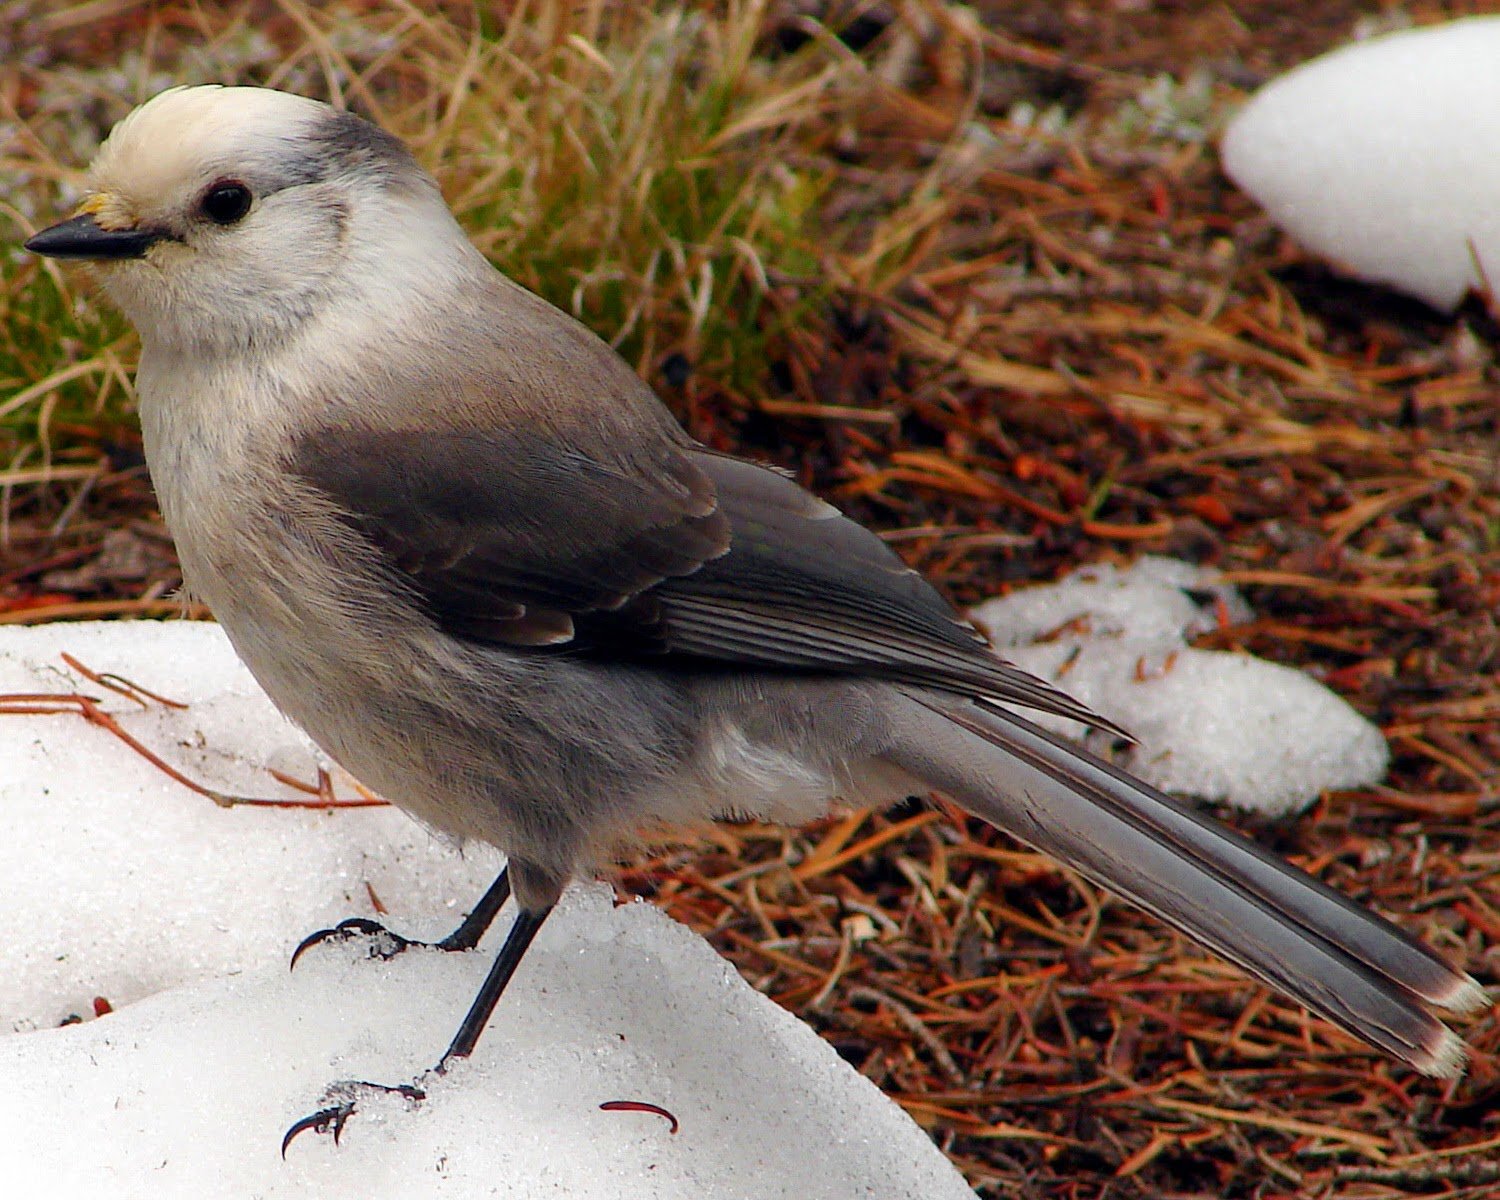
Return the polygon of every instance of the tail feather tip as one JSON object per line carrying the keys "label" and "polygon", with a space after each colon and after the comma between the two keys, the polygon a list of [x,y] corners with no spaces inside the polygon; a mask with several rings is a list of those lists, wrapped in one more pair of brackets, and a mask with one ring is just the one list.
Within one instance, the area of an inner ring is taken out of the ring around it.
{"label": "tail feather tip", "polygon": [[1470,975],[1463,974],[1455,980],[1449,993],[1438,1001],[1443,1008],[1456,1013],[1471,1013],[1490,1007],[1493,1002],[1485,988]]}
{"label": "tail feather tip", "polygon": [[1445,1030],[1442,1038],[1430,1052],[1428,1058],[1414,1064],[1422,1073],[1434,1078],[1448,1080],[1457,1079],[1463,1075],[1468,1061],[1469,1051],[1464,1041],[1451,1031]]}

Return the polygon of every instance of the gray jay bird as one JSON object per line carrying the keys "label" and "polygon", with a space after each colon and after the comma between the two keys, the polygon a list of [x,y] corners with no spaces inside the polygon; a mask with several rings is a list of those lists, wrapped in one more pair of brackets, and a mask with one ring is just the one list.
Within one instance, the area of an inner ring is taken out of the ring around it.
{"label": "gray jay bird", "polygon": [[[1250,842],[1017,714],[1017,707],[1114,728],[1046,683],[1008,664],[880,540],[777,472],[697,445],[624,361],[577,322],[498,273],[462,234],[433,181],[399,140],[358,117],[305,98],[258,88],[197,87],[165,91],[122,120],[96,155],[79,212],[26,243],[37,254],[90,262],[140,335],[139,404],[149,468],[191,593],[207,603],[272,699],[354,775],[436,829],[503,848],[509,866],[445,948],[472,947],[511,894],[520,910],[484,985],[439,1066],[470,1053],[508,980],[569,880],[609,861],[651,826],[737,814],[801,823],[836,801],[880,805],[933,790],[1129,899],[1350,1033],[1433,1076],[1460,1072],[1464,1045],[1430,1010],[1466,1011],[1488,1002],[1476,981],[1400,930]],[[339,1129],[354,1105],[348,1097],[292,1128]]]}

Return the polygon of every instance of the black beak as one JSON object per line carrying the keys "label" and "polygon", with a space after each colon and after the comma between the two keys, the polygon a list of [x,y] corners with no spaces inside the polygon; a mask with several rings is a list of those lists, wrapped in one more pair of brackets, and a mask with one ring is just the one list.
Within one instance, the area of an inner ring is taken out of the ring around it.
{"label": "black beak", "polygon": [[93,215],[84,213],[40,231],[25,243],[25,249],[36,254],[61,260],[119,260],[143,257],[150,246],[161,238],[161,232],[144,229],[109,230],[100,226]]}

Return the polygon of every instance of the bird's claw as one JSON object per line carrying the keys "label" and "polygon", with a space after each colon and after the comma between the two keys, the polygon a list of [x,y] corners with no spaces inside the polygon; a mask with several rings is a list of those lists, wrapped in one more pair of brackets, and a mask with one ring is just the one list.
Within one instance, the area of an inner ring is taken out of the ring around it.
{"label": "bird's claw", "polygon": [[341,1104],[321,1109],[298,1120],[289,1127],[284,1135],[281,1145],[281,1155],[284,1160],[289,1147],[294,1140],[305,1131],[312,1130],[320,1134],[331,1131],[335,1145],[339,1144],[343,1127],[354,1111],[353,1104]]}
{"label": "bird's claw", "polygon": [[417,1104],[426,1098],[426,1091],[417,1083],[397,1085],[386,1085],[363,1081],[345,1081],[329,1086],[324,1099],[333,1102],[295,1122],[285,1132],[281,1145],[283,1160],[291,1144],[301,1134],[309,1130],[321,1134],[331,1132],[335,1146],[339,1144],[344,1127],[357,1110],[361,1096],[371,1093],[399,1095],[407,1101],[409,1106]]}
{"label": "bird's claw", "polygon": [[293,970],[303,953],[313,947],[329,942],[346,942],[362,939],[367,942],[366,950],[369,957],[388,960],[415,946],[428,946],[429,944],[404,937],[373,920],[361,917],[353,917],[340,922],[335,927],[318,930],[304,938],[295,949],[288,968]]}

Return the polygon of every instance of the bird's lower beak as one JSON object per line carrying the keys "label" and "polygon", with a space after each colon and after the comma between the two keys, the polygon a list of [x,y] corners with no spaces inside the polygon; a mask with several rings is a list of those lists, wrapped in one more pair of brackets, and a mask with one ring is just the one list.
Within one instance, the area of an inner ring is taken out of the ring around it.
{"label": "bird's lower beak", "polygon": [[25,249],[39,255],[64,260],[97,261],[141,258],[162,235],[156,231],[140,228],[106,229],[99,224],[94,214],[85,212],[40,231],[25,243]]}

